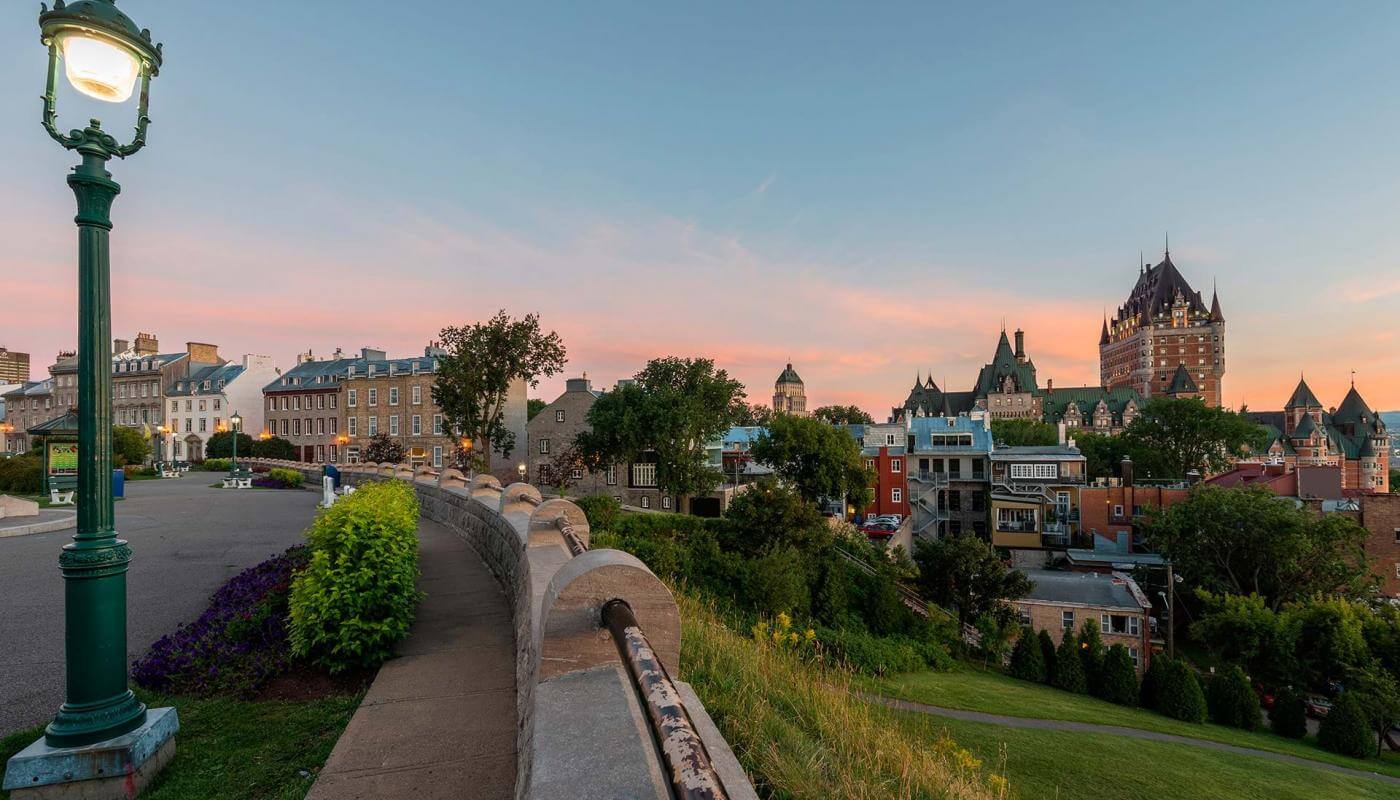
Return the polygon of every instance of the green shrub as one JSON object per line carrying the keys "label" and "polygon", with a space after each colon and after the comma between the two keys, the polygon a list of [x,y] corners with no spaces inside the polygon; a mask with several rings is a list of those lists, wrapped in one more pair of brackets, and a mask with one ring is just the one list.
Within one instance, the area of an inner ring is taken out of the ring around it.
{"label": "green shrub", "polygon": [[1012,651],[1009,671],[1012,676],[1020,679],[1039,683],[1045,681],[1045,666],[1039,642],[1033,630],[1027,626],[1021,632]]}
{"label": "green shrub", "polygon": [[1045,675],[1044,682],[1051,685],[1055,685],[1058,673],[1058,654],[1052,638],[1047,629],[1042,629],[1036,637],[1040,649]]}
{"label": "green shrub", "polygon": [[334,672],[359,667],[373,667],[392,655],[394,645],[409,632],[420,596],[415,584],[418,573],[418,504],[414,488],[398,480],[366,483],[319,515],[306,535],[312,551],[310,565],[293,582],[290,604],[290,638],[294,655],[310,658]]}
{"label": "green shrub", "polygon": [[1139,706],[1158,711],[1161,687],[1165,679],[1165,672],[1169,659],[1165,656],[1151,657],[1149,665],[1143,676],[1139,689]]}
{"label": "green shrub", "polygon": [[834,629],[822,628],[817,631],[817,639],[833,662],[860,673],[876,676],[921,670],[928,664],[913,641],[897,637],[878,637],[865,632],[849,629]]}
{"label": "green shrub", "polygon": [[746,593],[751,607],[762,615],[775,616],[780,613],[806,615],[809,605],[808,588],[804,577],[802,557],[794,547],[780,547],[768,551],[751,563],[745,585]]}
{"label": "green shrub", "polygon": [[[205,451],[206,457],[215,458],[229,458],[233,456],[233,450],[234,434],[229,431],[223,431],[212,434],[205,445]],[[255,440],[247,434],[239,432],[237,436],[237,453],[244,458],[254,457],[255,453]]]}
{"label": "green shrub", "polygon": [[137,429],[115,424],[112,428],[112,440],[113,466],[119,468],[129,464],[138,465],[142,463],[150,453],[150,448],[147,439]]}
{"label": "green shrub", "polygon": [[1237,665],[1232,665],[1212,679],[1209,684],[1208,701],[1210,717],[1214,723],[1253,731],[1259,724],[1261,711],[1259,701],[1242,669]]}
{"label": "green shrub", "polygon": [[587,516],[591,532],[610,531],[615,529],[618,519],[621,514],[621,506],[618,500],[610,495],[596,494],[578,498],[574,501]]}
{"label": "green shrub", "polygon": [[204,471],[213,472],[228,472],[231,468],[232,464],[230,459],[220,458],[212,458],[204,460],[201,464],[199,468]]}
{"label": "green shrub", "polygon": [[1294,739],[1303,739],[1307,733],[1306,711],[1302,694],[1295,689],[1285,688],[1276,694],[1273,707],[1268,711],[1271,729],[1278,735]]}
{"label": "green shrub", "polygon": [[1087,686],[1082,661],[1078,654],[1077,642],[1072,630],[1065,630],[1060,646],[1056,652],[1056,660],[1057,666],[1054,685],[1064,690],[1077,693],[1087,693]]}
{"label": "green shrub", "polygon": [[1078,634],[1077,641],[1086,684],[1090,693],[1101,697],[1101,674],[1104,656],[1104,646],[1098,621],[1092,618],[1085,621]]}
{"label": "green shrub", "polygon": [[1102,699],[1121,705],[1132,706],[1137,704],[1139,692],[1136,668],[1126,647],[1121,644],[1116,644],[1108,649],[1101,668],[1099,686],[1099,695]]}
{"label": "green shrub", "polygon": [[30,455],[11,457],[0,462],[0,492],[10,493],[18,495],[35,495],[42,491],[43,468],[41,459]]}
{"label": "green shrub", "polygon": [[1166,716],[1193,723],[1204,723],[1208,712],[1199,680],[1189,666],[1182,659],[1171,659],[1165,668],[1157,698],[1157,710]]}
{"label": "green shrub", "polygon": [[266,476],[268,480],[274,481],[281,484],[282,488],[297,488],[301,486],[304,480],[304,475],[299,471],[286,468],[273,468],[268,471]]}
{"label": "green shrub", "polygon": [[267,439],[259,439],[254,441],[251,448],[251,456],[258,458],[293,460],[297,458],[296,448],[286,439],[274,436]]}
{"label": "green shrub", "polygon": [[1375,753],[1377,738],[1371,727],[1361,700],[1353,693],[1342,693],[1320,724],[1318,735],[1318,745],[1329,751],[1358,758],[1365,758]]}

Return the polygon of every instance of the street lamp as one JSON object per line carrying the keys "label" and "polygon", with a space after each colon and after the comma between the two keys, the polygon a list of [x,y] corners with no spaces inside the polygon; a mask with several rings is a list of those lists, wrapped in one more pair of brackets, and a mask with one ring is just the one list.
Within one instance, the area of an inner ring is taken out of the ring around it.
{"label": "street lamp", "polygon": [[517,473],[521,482],[524,482],[526,478],[528,469],[526,463],[520,462],[517,466]]}
{"label": "street lamp", "polygon": [[[72,543],[65,545],[59,559],[65,590],[66,700],[44,734],[49,747],[82,747],[135,731],[147,723],[147,708],[130,691],[127,684],[126,573],[133,553],[128,544],[116,537],[112,492],[110,287],[108,255],[111,205],[120,189],[104,166],[113,157],[126,158],[145,146],[149,87],[162,62],[162,48],[109,0],[55,1],[53,10],[40,6],[41,41],[49,50],[47,86],[43,99],[43,127],[54,140],[83,159],[66,179],[78,202],[79,286],[79,450],[77,527]],[[61,59],[70,84],[79,92],[102,101],[117,103],[129,98],[140,80],[135,135],[129,144],[121,145],[93,119],[86,128],[63,134],[57,128],[55,83]],[[174,725],[173,713],[160,715]]]}
{"label": "street lamp", "polygon": [[229,419],[230,427],[232,435],[232,454],[230,474],[236,474],[238,471],[237,458],[237,445],[238,441],[237,437],[241,427],[242,419],[236,410]]}
{"label": "street lamp", "polygon": [[9,452],[10,448],[9,441],[9,435],[14,431],[14,426],[9,423],[0,423],[0,441],[3,441],[5,452]]}

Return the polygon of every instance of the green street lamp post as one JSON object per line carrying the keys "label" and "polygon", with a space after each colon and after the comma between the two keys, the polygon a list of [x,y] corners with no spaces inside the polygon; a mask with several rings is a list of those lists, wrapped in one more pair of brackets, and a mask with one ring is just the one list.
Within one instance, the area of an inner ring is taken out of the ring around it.
{"label": "green street lamp post", "polygon": [[[43,9],[39,17],[42,43],[49,49],[47,87],[43,99],[43,126],[54,140],[83,159],[66,180],[76,196],[79,255],[79,451],[77,531],[58,559],[65,586],[66,700],[45,732],[45,743],[54,748],[79,747],[107,740],[144,726],[148,711],[127,685],[126,574],[133,551],[116,536],[112,492],[110,287],[109,258],[110,207],[120,189],[105,168],[110,158],[131,156],[145,146],[149,87],[162,62],[162,49],[109,0],[56,0],[53,10]],[[139,79],[140,88],[135,135],[130,144],[120,145],[94,118],[86,128],[63,134],[56,128],[56,79],[60,60],[74,89],[102,101],[121,103],[130,97]]]}
{"label": "green street lamp post", "polygon": [[232,455],[230,471],[231,476],[238,474],[237,453],[238,434],[242,423],[241,416],[235,411],[230,418],[230,429],[232,436]]}

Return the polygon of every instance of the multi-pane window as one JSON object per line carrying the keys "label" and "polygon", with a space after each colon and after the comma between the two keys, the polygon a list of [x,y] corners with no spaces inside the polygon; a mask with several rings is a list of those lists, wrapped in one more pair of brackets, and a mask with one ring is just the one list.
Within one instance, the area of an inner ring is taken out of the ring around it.
{"label": "multi-pane window", "polygon": [[367,419],[367,434],[372,437],[378,434],[378,416],[372,416]]}
{"label": "multi-pane window", "polygon": [[391,436],[395,436],[399,435],[399,415],[391,415],[389,418],[389,433]]}
{"label": "multi-pane window", "polygon": [[606,473],[606,481],[607,485],[616,485],[617,481],[616,476],[616,470],[615,465],[610,464],[607,468]]}
{"label": "multi-pane window", "polygon": [[895,487],[891,489],[891,503],[898,504],[902,502],[902,489],[899,487]]}
{"label": "multi-pane window", "polygon": [[280,422],[280,434],[283,438],[289,435],[289,420],[284,418]]}
{"label": "multi-pane window", "polygon": [[325,435],[325,418],[317,418],[316,422],[317,432],[318,435]]}
{"label": "multi-pane window", "polygon": [[367,401],[369,406],[373,407],[377,407],[377,400],[378,396],[377,392],[377,388],[369,388],[367,391]]}
{"label": "multi-pane window", "polygon": [[902,473],[902,459],[895,458],[891,460],[891,473]]}
{"label": "multi-pane window", "polygon": [[318,410],[324,410],[326,397],[324,394],[317,394],[316,406]]}
{"label": "multi-pane window", "polygon": [[358,391],[357,389],[349,389],[347,392],[347,406],[352,408],[357,407]]}
{"label": "multi-pane window", "polygon": [[433,417],[433,435],[443,435],[443,429],[442,414],[435,414]]}
{"label": "multi-pane window", "polygon": [[539,446],[539,453],[542,455],[548,455],[550,452],[550,440],[547,438],[541,438]]}
{"label": "multi-pane window", "polygon": [[353,416],[347,418],[347,431],[350,436],[358,436],[358,418]]}
{"label": "multi-pane window", "polygon": [[420,405],[422,402],[422,387],[418,385],[411,386],[411,403],[414,405]]}
{"label": "multi-pane window", "polygon": [[1016,479],[1053,479],[1057,477],[1056,464],[1011,464],[1010,468],[1011,478]]}
{"label": "multi-pane window", "polygon": [[300,418],[293,420],[293,435],[300,437],[302,433],[302,422]]}
{"label": "multi-pane window", "polygon": [[440,446],[434,446],[432,452],[432,463],[433,467],[438,468],[442,467],[443,448]]}
{"label": "multi-pane window", "polygon": [[657,485],[656,480],[656,463],[638,463],[632,465],[632,485],[636,487],[654,487]]}
{"label": "multi-pane window", "polygon": [[390,387],[388,391],[388,400],[390,406],[397,406],[399,403],[399,391],[398,387]]}
{"label": "multi-pane window", "polygon": [[564,423],[566,419],[566,410],[562,409],[555,411],[555,417],[556,423]]}
{"label": "multi-pane window", "polygon": [[338,418],[332,416],[329,420],[329,433],[333,435],[338,434]]}
{"label": "multi-pane window", "polygon": [[1062,611],[1062,629],[1069,630],[1073,628],[1075,623],[1075,616],[1072,610]]}
{"label": "multi-pane window", "polygon": [[411,435],[418,436],[422,434],[421,416],[416,414],[411,416]]}

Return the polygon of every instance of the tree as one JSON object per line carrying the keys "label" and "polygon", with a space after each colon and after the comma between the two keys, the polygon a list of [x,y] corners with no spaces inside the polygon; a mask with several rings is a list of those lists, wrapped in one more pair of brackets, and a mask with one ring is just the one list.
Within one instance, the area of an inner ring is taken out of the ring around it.
{"label": "tree", "polygon": [[150,453],[150,448],[147,439],[136,429],[115,424],[112,428],[112,445],[113,465],[117,467],[142,464]]}
{"label": "tree", "polygon": [[587,457],[599,463],[631,462],[654,453],[658,488],[678,499],[677,509],[685,511],[690,497],[710,492],[722,479],[722,473],[708,464],[708,445],[722,436],[743,411],[744,387],[709,359],[668,357],[651,360],[632,382],[600,396],[588,412],[589,429],[574,440]]}
{"label": "tree", "polygon": [[1136,668],[1126,647],[1121,644],[1114,644],[1108,650],[1103,662],[1099,685],[1099,696],[1107,701],[1126,706],[1135,706],[1139,698],[1139,689]]}
{"label": "tree", "polygon": [[1208,704],[1211,720],[1217,724],[1249,730],[1255,730],[1260,722],[1260,703],[1247,677],[1237,664],[1226,668],[1212,679],[1209,685]]}
{"label": "tree", "polygon": [[829,529],[819,511],[800,497],[793,489],[770,478],[764,478],[736,497],[729,506],[721,533],[721,543],[725,550],[731,550],[749,558],[779,547],[794,547],[798,552],[813,553],[823,549],[830,537]]}
{"label": "tree", "polygon": [[433,401],[441,408],[445,429],[472,440],[474,457],[482,469],[489,467],[489,453],[495,451],[508,458],[515,447],[515,435],[504,425],[504,412],[512,383],[523,381],[531,388],[537,387],[540,376],[549,377],[561,371],[566,360],[566,349],[557,333],[540,331],[538,314],[529,314],[518,320],[511,318],[502,310],[489,320],[461,327],[448,327],[440,330],[441,344],[448,354],[439,357],[437,376],[432,388]]}
{"label": "tree", "polygon": [[1150,400],[1123,432],[1123,442],[1134,453],[1142,457],[1141,469],[1150,477],[1183,479],[1193,470],[1204,476],[1222,471],[1233,461],[1265,446],[1267,436],[1263,428],[1247,417],[1225,409],[1209,406],[1200,398],[1157,397]]}
{"label": "tree", "polygon": [[266,439],[260,439],[253,442],[251,450],[252,457],[259,458],[289,460],[296,459],[295,447],[286,439],[273,436]]}
{"label": "tree", "polygon": [[984,667],[991,663],[1002,664],[1013,627],[1013,621],[1006,616],[992,613],[985,613],[976,618],[975,625],[979,635],[979,646],[984,658]]}
{"label": "tree", "polygon": [[1196,595],[1204,609],[1190,627],[1191,638],[1205,645],[1216,658],[1223,663],[1239,665],[1267,685],[1282,686],[1294,681],[1296,673],[1296,661],[1294,657],[1294,628],[1280,615],[1267,606],[1264,598],[1258,595],[1220,595],[1197,589]]}
{"label": "tree", "polygon": [[1140,706],[1157,711],[1160,701],[1161,690],[1166,678],[1166,670],[1169,660],[1166,656],[1152,657],[1140,683],[1138,697]]}
{"label": "tree", "polygon": [[1376,737],[1372,730],[1360,697],[1352,692],[1344,692],[1336,701],[1326,716],[1322,718],[1318,733],[1318,744],[1325,750],[1358,758],[1365,758],[1372,754]]}
{"label": "tree", "polygon": [[367,463],[376,463],[399,464],[406,458],[407,451],[402,442],[383,433],[376,433],[369,441],[363,452],[363,460]]}
{"label": "tree", "polygon": [[1346,681],[1371,667],[1375,662],[1364,636],[1364,621],[1370,612],[1364,604],[1337,598],[1315,597],[1287,607],[1285,616],[1294,636],[1294,652],[1297,663],[1297,683],[1321,689],[1330,681]]}
{"label": "tree", "polygon": [[995,442],[1011,446],[1044,446],[1058,444],[1058,431],[1056,426],[1038,420],[1026,419],[999,419],[992,422],[992,435]]}
{"label": "tree", "polygon": [[1040,643],[1034,630],[1028,626],[1023,628],[1012,651],[1010,665],[1010,674],[1014,677],[1024,680],[1039,683],[1046,681],[1046,669]]}
{"label": "tree", "polygon": [[1044,682],[1051,685],[1055,684],[1058,672],[1058,654],[1053,639],[1047,630],[1041,629],[1036,637],[1045,671]]}
{"label": "tree", "polygon": [[1381,754],[1381,741],[1400,720],[1400,690],[1394,677],[1388,672],[1374,665],[1369,665],[1353,672],[1348,678],[1345,694],[1358,698],[1374,736],[1377,757]]}
{"label": "tree", "polygon": [[775,615],[782,613],[805,615],[809,605],[809,591],[804,578],[803,559],[797,550],[790,546],[776,546],[748,564],[747,577],[745,588],[751,604],[762,614]]}
{"label": "tree", "polygon": [[854,405],[829,405],[817,408],[812,413],[813,418],[830,425],[842,425],[873,424],[874,420],[867,412]]}
{"label": "tree", "polygon": [[1185,580],[1207,591],[1240,595],[1259,594],[1275,612],[1285,603],[1319,593],[1358,596],[1373,581],[1363,548],[1368,532],[1352,519],[1333,514],[1312,518],[1289,501],[1277,498],[1263,487],[1228,488],[1206,485],[1196,487],[1187,499],[1149,517],[1142,526],[1149,547],[1172,561]]}
{"label": "tree", "polygon": [[1088,478],[1105,478],[1118,476],[1122,460],[1125,455],[1131,456],[1130,449],[1121,436],[1095,433],[1090,431],[1075,430],[1073,436],[1077,447],[1086,459],[1085,471]]}
{"label": "tree", "polygon": [[1274,704],[1268,713],[1271,729],[1278,735],[1294,739],[1303,739],[1307,733],[1307,721],[1303,695],[1291,687],[1280,690],[1275,696]]}
{"label": "tree", "polygon": [[533,419],[536,415],[546,407],[547,403],[543,399],[537,398],[527,398],[527,420]]}
{"label": "tree", "polygon": [[571,487],[577,484],[589,473],[597,469],[599,465],[589,460],[584,452],[573,442],[566,446],[558,449],[549,459],[539,465],[540,474],[537,479],[542,486],[554,487],[561,496]]}
{"label": "tree", "polygon": [[1164,715],[1180,720],[1199,724],[1205,722],[1207,715],[1206,701],[1199,681],[1196,675],[1183,659],[1170,659],[1165,667],[1160,685],[1157,689],[1157,710]]}
{"label": "tree", "polygon": [[768,425],[773,416],[772,408],[760,404],[743,404],[739,411],[733,424],[748,427],[764,427]]}
{"label": "tree", "polygon": [[1086,693],[1088,689],[1082,663],[1072,629],[1067,629],[1056,652],[1057,667],[1054,684],[1057,688],[1076,693]]}
{"label": "tree", "polygon": [[873,498],[871,487],[875,477],[864,465],[860,444],[847,432],[817,419],[782,413],[772,419],[767,429],[758,436],[750,451],[754,461],[771,466],[779,477],[793,484],[806,501],[816,502],[825,497],[844,497],[849,504],[861,509],[867,507]]}
{"label": "tree", "polygon": [[1101,690],[1100,683],[1104,657],[1104,646],[1098,622],[1090,617],[1081,627],[1077,638],[1078,652],[1083,668],[1086,683],[1092,693],[1098,695]]}
{"label": "tree", "polygon": [[[229,431],[222,431],[211,436],[205,444],[205,455],[209,458],[231,458],[233,454],[233,434]],[[240,432],[237,436],[237,452],[244,457],[252,457],[254,453],[254,441],[251,436]]]}
{"label": "tree", "polygon": [[1009,569],[987,545],[973,537],[958,536],[931,540],[921,540],[916,543],[915,558],[920,571],[919,584],[925,598],[937,604],[956,608],[960,626],[986,613],[1010,614],[1007,602],[1025,596],[1033,586],[1024,572]]}

